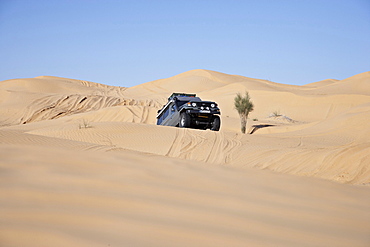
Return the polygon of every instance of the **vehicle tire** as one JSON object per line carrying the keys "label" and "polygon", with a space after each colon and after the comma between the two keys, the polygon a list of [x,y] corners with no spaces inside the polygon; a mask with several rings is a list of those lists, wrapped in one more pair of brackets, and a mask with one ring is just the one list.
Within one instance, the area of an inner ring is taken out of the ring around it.
{"label": "vehicle tire", "polygon": [[184,112],[182,114],[181,112],[180,119],[179,127],[184,128],[189,128],[191,124],[191,119],[190,115],[189,115]]}
{"label": "vehicle tire", "polygon": [[213,131],[219,131],[220,127],[220,120],[219,116],[214,116],[212,123],[211,131],[212,130]]}

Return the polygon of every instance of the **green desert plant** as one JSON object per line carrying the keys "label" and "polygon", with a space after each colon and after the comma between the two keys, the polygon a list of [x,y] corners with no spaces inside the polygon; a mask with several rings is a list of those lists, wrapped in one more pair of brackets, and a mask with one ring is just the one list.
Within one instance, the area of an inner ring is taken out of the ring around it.
{"label": "green desert plant", "polygon": [[246,90],[245,95],[246,96],[242,96],[241,93],[237,93],[236,97],[234,99],[234,105],[240,117],[241,121],[241,131],[244,135],[246,131],[246,129],[247,119],[250,112],[254,110],[254,106],[252,102],[248,92]]}
{"label": "green desert plant", "polygon": [[282,116],[281,115],[279,110],[275,110],[271,115],[271,116],[276,117]]}

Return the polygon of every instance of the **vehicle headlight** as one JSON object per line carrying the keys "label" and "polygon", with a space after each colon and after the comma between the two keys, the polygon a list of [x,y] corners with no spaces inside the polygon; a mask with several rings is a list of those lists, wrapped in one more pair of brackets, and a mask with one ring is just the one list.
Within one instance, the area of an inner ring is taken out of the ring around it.
{"label": "vehicle headlight", "polygon": [[206,107],[207,110],[209,110],[209,107]]}
{"label": "vehicle headlight", "polygon": [[198,106],[197,105],[197,104],[193,102],[192,105],[194,107]]}
{"label": "vehicle headlight", "polygon": [[214,102],[213,104],[212,102],[211,107],[214,108],[215,106]]}

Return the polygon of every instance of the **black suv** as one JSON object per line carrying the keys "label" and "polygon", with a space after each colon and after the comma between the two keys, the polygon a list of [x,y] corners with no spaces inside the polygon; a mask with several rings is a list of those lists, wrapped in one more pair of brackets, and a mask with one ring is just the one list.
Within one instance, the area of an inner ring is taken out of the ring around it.
{"label": "black suv", "polygon": [[220,128],[220,118],[218,115],[220,114],[220,110],[215,102],[207,101],[203,101],[198,97],[194,94],[177,93],[173,93],[168,99],[167,104],[163,106],[163,108],[158,111],[157,117],[157,125],[172,126],[187,128],[208,129],[208,128],[214,131],[218,131]]}

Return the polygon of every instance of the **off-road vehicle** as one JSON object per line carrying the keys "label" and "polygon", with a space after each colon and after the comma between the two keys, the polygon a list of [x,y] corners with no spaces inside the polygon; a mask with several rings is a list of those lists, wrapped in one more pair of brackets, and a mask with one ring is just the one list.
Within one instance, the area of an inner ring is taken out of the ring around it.
{"label": "off-road vehicle", "polygon": [[174,93],[168,98],[167,104],[163,106],[163,108],[158,111],[157,117],[157,125],[172,126],[186,128],[209,129],[216,131],[220,130],[220,118],[218,115],[220,114],[220,110],[215,102],[207,101],[203,101],[198,97],[196,97],[196,94]]}

